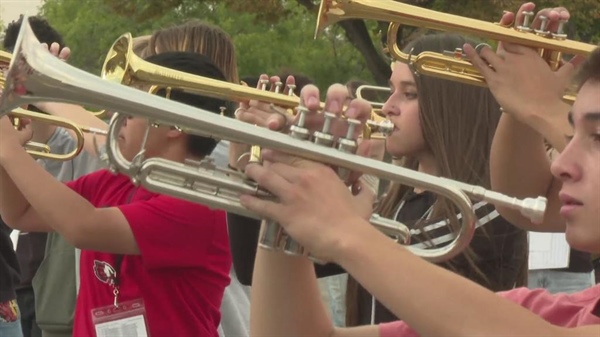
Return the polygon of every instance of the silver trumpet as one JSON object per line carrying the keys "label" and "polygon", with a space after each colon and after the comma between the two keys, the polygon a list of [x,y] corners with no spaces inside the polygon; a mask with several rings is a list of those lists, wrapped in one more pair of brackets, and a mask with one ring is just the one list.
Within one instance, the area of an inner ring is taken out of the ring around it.
{"label": "silver trumpet", "polygon": [[[546,202],[545,198],[519,200],[483,188],[429,175],[356,155],[347,149],[355,145],[355,139],[337,139],[331,147],[305,140],[314,137],[297,137],[260,128],[234,119],[224,118],[215,113],[195,108],[132,88],[107,81],[66,64],[50,54],[36,39],[26,19],[21,28],[7,76],[4,94],[0,99],[0,117],[21,105],[39,101],[51,101],[90,105],[147,118],[151,124],[159,123],[181,127],[187,133],[248,144],[252,144],[352,171],[362,172],[395,182],[417,187],[437,193],[453,202],[462,214],[461,227],[453,241],[446,246],[430,249],[408,247],[415,254],[433,262],[439,262],[456,256],[468,245],[473,235],[476,221],[470,198],[517,209],[534,221],[539,221],[543,218]],[[116,115],[111,122],[106,153],[112,169],[130,177],[134,183],[139,184],[152,191],[171,195],[219,209],[252,217],[261,218],[239,205],[239,195],[245,193],[268,199],[275,198],[241,174],[216,168],[208,162],[200,163],[177,163],[158,158],[144,158],[143,150],[130,162],[123,157],[117,146],[117,133],[125,117]],[[379,229],[398,238],[403,244],[410,239],[406,226],[395,221],[374,215],[369,220]],[[308,254],[291,240],[282,240],[278,237],[282,232],[276,231],[262,243],[271,242],[271,248],[278,249],[287,246],[291,254]],[[297,124],[291,128],[294,134],[309,134],[299,118]],[[172,71],[173,78],[180,76],[179,72]]]}

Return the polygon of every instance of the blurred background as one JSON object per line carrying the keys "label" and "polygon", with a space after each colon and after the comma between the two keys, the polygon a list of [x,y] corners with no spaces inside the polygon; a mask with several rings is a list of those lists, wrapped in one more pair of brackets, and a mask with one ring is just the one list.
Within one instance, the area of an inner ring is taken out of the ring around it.
{"label": "blurred background", "polygon": [[[304,74],[314,79],[319,87],[324,88],[335,82],[345,82],[354,78],[380,85],[386,85],[390,72],[389,62],[382,50],[388,23],[369,22],[362,20],[347,20],[330,27],[314,41],[313,37],[319,0],[61,0],[0,0],[0,31],[23,13],[44,15],[54,27],[62,33],[68,46],[72,49],[71,64],[90,72],[99,74],[106,52],[116,38],[125,32],[131,32],[134,36],[148,33],[159,28],[181,23],[189,19],[201,19],[218,25],[231,35],[237,48],[240,73],[241,77],[266,73],[272,74],[287,70]],[[516,11],[522,0],[406,0],[402,2],[491,22],[498,20],[504,10]],[[545,0],[536,2],[538,7],[565,5],[571,10],[572,18],[568,26],[569,38],[585,42],[599,43],[600,39],[600,0]],[[402,45],[427,32],[406,26],[401,33]]]}

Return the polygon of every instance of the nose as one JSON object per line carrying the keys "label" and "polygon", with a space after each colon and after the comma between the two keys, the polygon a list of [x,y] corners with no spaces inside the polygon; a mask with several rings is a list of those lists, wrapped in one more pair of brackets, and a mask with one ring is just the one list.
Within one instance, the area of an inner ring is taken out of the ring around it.
{"label": "nose", "polygon": [[582,176],[582,172],[577,160],[576,149],[576,144],[572,140],[567,146],[561,154],[552,162],[551,167],[551,171],[554,176],[562,181],[563,183],[568,182],[575,182],[580,180]]}
{"label": "nose", "polygon": [[392,93],[388,98],[384,104],[382,108],[382,112],[388,119],[392,116],[398,116],[400,113],[400,109],[398,105],[395,101],[394,98],[394,94]]}

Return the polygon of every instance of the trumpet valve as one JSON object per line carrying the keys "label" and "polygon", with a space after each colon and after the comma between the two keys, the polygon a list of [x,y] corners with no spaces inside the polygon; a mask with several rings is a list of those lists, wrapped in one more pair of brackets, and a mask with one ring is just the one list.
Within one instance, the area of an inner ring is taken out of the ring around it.
{"label": "trumpet valve", "polygon": [[264,91],[267,90],[267,85],[269,84],[269,80],[265,79],[263,79],[259,81],[260,87],[260,89]]}
{"label": "trumpet valve", "polygon": [[540,21],[540,27],[539,29],[535,29],[535,34],[539,36],[548,36],[550,33],[547,28],[548,27],[549,19],[547,16],[541,16],[539,17]]}
{"label": "trumpet valve", "polygon": [[337,149],[343,152],[350,153],[355,153],[357,148],[357,143],[353,136],[357,126],[361,124],[360,120],[352,119],[347,119],[346,121],[348,124],[348,129],[345,138],[339,138],[338,143]]}
{"label": "trumpet valve", "polygon": [[330,133],[332,120],[337,117],[334,113],[326,112],[324,114],[324,123],[321,131],[318,131],[313,134],[313,142],[316,144],[325,146],[330,147],[334,144],[334,136]]}
{"label": "trumpet valve", "polygon": [[281,93],[281,90],[283,86],[283,83],[279,81],[275,83],[275,93]]}
{"label": "trumpet valve", "polygon": [[299,113],[297,124],[290,126],[290,135],[294,138],[304,140],[308,140],[310,137],[310,132],[305,126],[306,118],[306,114],[310,111],[306,107],[301,106],[297,107],[298,115]]}
{"label": "trumpet valve", "polygon": [[[354,133],[357,126],[361,125],[361,121],[354,119],[347,119],[346,121],[348,124],[348,129],[345,138],[338,139],[337,149],[342,152],[355,154],[358,146],[356,141],[354,138]],[[347,168],[339,167],[337,171],[338,176],[344,181],[346,181],[350,174],[351,170]]]}
{"label": "trumpet valve", "polygon": [[521,32],[531,32],[532,30],[530,26],[531,24],[531,20],[534,16],[534,12],[530,11],[524,11],[522,12],[523,16],[523,24],[518,26],[517,30]]}
{"label": "trumpet valve", "polygon": [[566,40],[567,36],[564,31],[564,27],[568,20],[564,20],[560,20],[559,23],[556,33],[552,33],[552,37],[557,40]]}
{"label": "trumpet valve", "polygon": [[296,85],[292,84],[288,84],[287,87],[288,92],[287,93],[288,96],[294,96],[295,91],[296,87]]}

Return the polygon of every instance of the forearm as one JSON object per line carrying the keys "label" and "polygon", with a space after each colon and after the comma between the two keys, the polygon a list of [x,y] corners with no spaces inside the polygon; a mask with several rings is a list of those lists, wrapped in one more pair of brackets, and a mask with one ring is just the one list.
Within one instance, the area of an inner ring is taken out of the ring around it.
{"label": "forearm", "polygon": [[[491,148],[490,167],[492,189],[501,193],[520,198],[543,196],[548,197],[548,206],[543,224],[534,224],[528,219],[521,215],[519,211],[498,207],[500,214],[512,223],[524,229],[536,231],[564,231],[564,225],[558,213],[560,203],[556,192],[554,191],[556,184],[550,170],[550,162],[547,155],[543,136],[531,127],[518,121],[509,114],[503,114],[498,125]],[[551,132],[547,126],[547,136],[558,140],[558,128]]]}
{"label": "forearm", "polygon": [[92,216],[95,209],[89,202],[52,176],[23,151],[12,151],[9,157],[2,164],[7,173],[33,210],[39,215],[34,221],[41,221],[65,237],[71,243],[78,242],[81,237],[85,237],[86,222]]}
{"label": "forearm", "polygon": [[22,228],[17,228],[20,220],[27,211],[30,206],[28,201],[17,187],[4,168],[0,165],[0,214],[8,226],[15,229],[20,229]]}
{"label": "forearm", "polygon": [[[527,310],[496,295],[484,288],[453,273],[425,261],[411,253],[382,234],[364,225],[363,232],[346,241],[339,251],[337,261],[347,270],[372,294],[388,308],[422,336],[551,336],[557,336],[555,328]],[[436,286],[426,286],[434,280]],[[390,268],[390,266],[403,266],[400,268]]]}
{"label": "forearm", "polygon": [[[45,102],[37,105],[38,108],[52,115],[66,119],[74,123],[79,126],[96,129],[104,131],[108,131],[108,124],[80,106],[76,105],[63,103]],[[106,136],[98,134],[94,134],[89,132],[84,132],[84,146],[83,150],[95,156],[98,156],[94,142],[94,138],[96,138],[97,147],[101,148],[106,144]],[[66,129],[73,138],[76,139],[76,134],[70,129]]]}
{"label": "forearm", "polygon": [[258,249],[251,293],[251,317],[250,324],[252,336],[331,336],[334,330],[332,323],[321,300],[312,262],[303,257],[291,257],[281,253],[267,251],[263,249]]}

